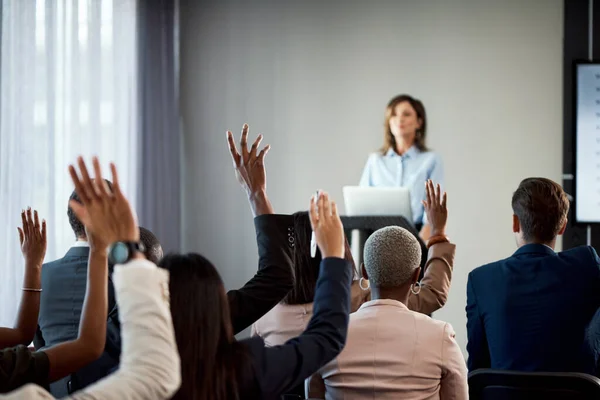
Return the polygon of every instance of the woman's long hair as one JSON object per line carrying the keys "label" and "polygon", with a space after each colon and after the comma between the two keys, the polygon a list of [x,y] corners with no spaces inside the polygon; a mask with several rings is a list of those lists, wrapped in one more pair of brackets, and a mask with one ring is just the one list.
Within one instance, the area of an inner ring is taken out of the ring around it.
{"label": "woman's long hair", "polygon": [[386,154],[390,148],[396,150],[396,141],[394,136],[391,131],[389,124],[390,119],[395,115],[395,110],[398,104],[405,102],[409,103],[415,111],[417,116],[421,121],[421,127],[416,132],[414,145],[421,151],[428,151],[426,144],[426,135],[427,121],[425,108],[423,104],[420,100],[416,99],[409,95],[403,94],[391,99],[387,105],[385,112],[384,123],[384,143],[381,149],[382,154]]}
{"label": "woman's long hair", "polygon": [[[298,212],[293,214],[295,239],[294,244],[294,264],[293,268],[294,276],[294,284],[292,289],[283,300],[283,304],[304,304],[313,302],[322,257],[320,251],[318,250],[315,258],[312,258],[310,252],[310,245],[312,230],[309,217],[307,212]],[[344,258],[352,264],[353,270],[357,273],[348,241],[345,238],[345,253]]]}
{"label": "woman's long hair", "polygon": [[182,386],[173,399],[198,400],[207,399],[222,400],[239,398],[238,386],[239,372],[246,365],[245,349],[234,338],[227,297],[223,283],[215,267],[205,258],[197,253],[185,255],[169,255],[162,259],[159,266],[170,271],[170,305],[177,344],[181,360],[182,376]]}

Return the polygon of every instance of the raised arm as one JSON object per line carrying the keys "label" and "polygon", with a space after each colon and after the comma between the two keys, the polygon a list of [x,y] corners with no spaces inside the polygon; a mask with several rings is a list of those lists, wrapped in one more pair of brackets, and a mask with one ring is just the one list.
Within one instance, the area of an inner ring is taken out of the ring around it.
{"label": "raised arm", "polygon": [[[142,253],[134,253],[133,260],[124,265],[115,266],[114,279],[115,287],[123,329],[123,350],[120,366],[117,372],[77,393],[69,399],[107,400],[114,399],[152,399],[159,400],[171,398],[180,385],[180,364],[169,307],[168,276],[166,271],[157,269],[153,264],[145,260]],[[103,207],[96,207],[85,201],[83,205],[76,205],[72,208],[86,227],[91,247],[106,248],[105,244],[111,244],[118,241],[130,242],[140,240],[134,213],[120,191],[115,168],[111,166],[113,170],[113,189],[114,197],[106,193],[100,195],[104,202]],[[48,393],[37,386],[29,385],[5,398],[54,399]],[[56,346],[54,358],[62,362],[68,355],[64,354],[68,348]],[[83,313],[90,311],[87,302],[90,295],[89,284]],[[86,329],[90,327],[88,321],[82,321],[82,325],[86,325]],[[92,189],[83,182],[83,188]],[[97,238],[103,238],[102,246]],[[44,355],[43,351],[32,355]],[[99,166],[95,176],[99,177]],[[106,304],[103,308],[106,318]],[[97,167],[97,159],[93,163]],[[102,281],[106,282],[106,275]]]}
{"label": "raised arm", "polygon": [[283,345],[267,348],[261,338],[251,339],[247,342],[250,348],[257,380],[261,388],[262,396],[266,398],[273,398],[289,389],[297,386],[340,353],[345,344],[350,310],[350,287],[353,271],[350,263],[344,260],[344,231],[334,203],[329,203],[327,194],[322,194],[318,201],[318,217],[315,208],[315,203],[311,199],[311,223],[323,258],[317,283],[313,309],[314,314],[303,334],[287,342]]}
{"label": "raised arm", "polygon": [[292,259],[291,249],[288,242],[288,227],[281,223],[280,218],[273,214],[273,208],[268,198],[266,190],[266,172],[264,162],[264,158],[270,148],[268,145],[258,153],[258,147],[262,139],[262,135],[258,136],[249,151],[247,147],[248,125],[244,124],[242,131],[241,142],[241,155],[238,151],[231,132],[227,132],[227,138],[237,179],[246,192],[254,217],[259,257],[259,266],[258,271],[240,290],[232,290],[227,293],[234,333],[238,333],[246,328],[259,319],[284,298],[293,286]]}
{"label": "raised arm", "polygon": [[455,245],[450,243],[446,235],[446,229],[448,213],[447,204],[447,194],[442,192],[439,184],[435,185],[430,179],[426,184],[426,199],[423,203],[426,215],[431,227],[431,244],[429,248],[428,259],[425,266],[425,272],[421,284],[421,291],[416,295],[411,293],[408,302],[409,309],[429,315],[444,306],[447,300],[450,288],[455,250]]}
{"label": "raised arm", "polygon": [[0,349],[21,344],[27,346],[32,342],[37,329],[37,323],[40,305],[41,289],[41,270],[47,247],[46,224],[44,220],[40,223],[37,211],[33,211],[33,217],[31,207],[26,211],[22,211],[21,215],[23,227],[18,229],[20,244],[25,263],[25,268],[20,306],[14,328],[0,328]]}
{"label": "raised arm", "polygon": [[136,259],[123,266],[116,266],[114,274],[115,287],[123,328],[123,351],[118,371],[106,378],[69,397],[73,400],[150,399],[162,400],[170,398],[180,386],[181,378],[180,363],[169,306],[168,277],[167,271],[159,269],[140,254]]}

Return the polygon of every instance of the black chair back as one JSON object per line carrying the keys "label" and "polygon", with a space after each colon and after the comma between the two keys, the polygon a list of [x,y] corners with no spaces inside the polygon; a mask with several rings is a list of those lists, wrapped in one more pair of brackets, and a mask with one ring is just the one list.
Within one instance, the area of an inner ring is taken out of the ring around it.
{"label": "black chair back", "polygon": [[562,400],[577,400],[600,399],[600,379],[593,376],[581,373],[555,373],[504,371],[487,369],[480,369],[470,373],[468,379],[470,400],[523,400],[527,399]]}

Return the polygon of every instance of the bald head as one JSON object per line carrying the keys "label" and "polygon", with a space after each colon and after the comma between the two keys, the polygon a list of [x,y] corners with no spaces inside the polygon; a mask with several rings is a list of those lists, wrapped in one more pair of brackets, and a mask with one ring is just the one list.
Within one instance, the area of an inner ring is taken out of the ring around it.
{"label": "bald head", "polygon": [[372,286],[381,287],[398,287],[408,282],[414,275],[416,270],[420,267],[421,257],[421,248],[416,238],[406,229],[395,226],[390,226],[378,230],[369,237],[365,244],[364,251],[364,267],[369,277],[369,281]]}

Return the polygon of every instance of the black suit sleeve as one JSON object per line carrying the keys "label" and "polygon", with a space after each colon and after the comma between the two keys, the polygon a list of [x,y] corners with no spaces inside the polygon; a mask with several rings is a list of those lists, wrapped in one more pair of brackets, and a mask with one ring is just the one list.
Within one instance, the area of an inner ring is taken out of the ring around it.
{"label": "black suit sleeve", "polygon": [[288,238],[293,236],[293,227],[289,224],[290,218],[285,215],[265,215],[254,218],[257,239],[259,258],[258,273],[239,290],[232,290],[227,293],[228,297],[234,333],[239,333],[256,321],[278,304],[292,288],[293,283],[292,260],[293,241]]}
{"label": "black suit sleeve", "polygon": [[350,287],[352,279],[352,267],[347,261],[337,258],[326,258],[321,263],[320,274],[317,284],[313,308],[314,314],[304,332],[299,336],[290,340],[283,345],[272,347],[265,347],[261,338],[254,338],[244,341],[249,345],[256,381],[260,387],[262,398],[273,398],[297,386],[340,353],[345,345],[349,320],[350,306]]}
{"label": "black suit sleeve", "polygon": [[49,360],[47,356],[44,352],[32,352],[26,347],[21,345],[16,347],[4,349],[0,351],[0,393],[6,393],[29,383],[37,384],[48,389]]}
{"label": "black suit sleeve", "polygon": [[485,329],[482,317],[478,308],[477,299],[473,285],[473,280],[471,274],[469,274],[467,285],[467,304],[466,308],[467,318],[467,331],[468,341],[467,345],[468,359],[467,364],[469,372],[482,368],[490,368],[491,362]]}
{"label": "black suit sleeve", "polygon": [[39,325],[38,325],[36,329],[36,332],[34,336],[33,343],[36,350],[38,350],[41,348],[45,347],[45,340],[44,340],[42,332]]}

